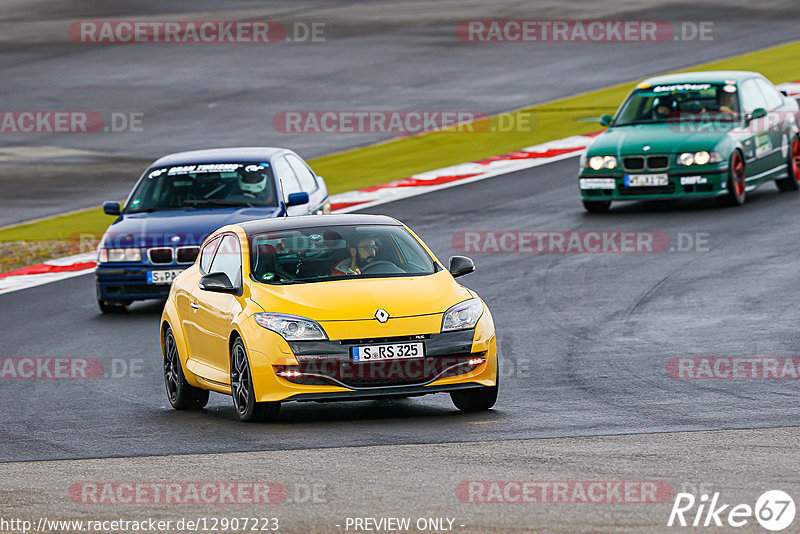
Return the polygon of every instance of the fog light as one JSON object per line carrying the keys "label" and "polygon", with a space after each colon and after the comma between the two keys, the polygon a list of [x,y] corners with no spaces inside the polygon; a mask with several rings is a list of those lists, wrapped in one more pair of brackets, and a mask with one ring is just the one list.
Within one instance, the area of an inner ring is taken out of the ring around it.
{"label": "fog light", "polygon": [[281,371],[277,373],[278,376],[288,378],[296,378],[302,376],[303,373],[302,373],[298,371]]}
{"label": "fog light", "polygon": [[470,359],[468,362],[469,365],[472,365],[475,366],[483,363],[487,360],[484,358],[473,358],[475,359]]}

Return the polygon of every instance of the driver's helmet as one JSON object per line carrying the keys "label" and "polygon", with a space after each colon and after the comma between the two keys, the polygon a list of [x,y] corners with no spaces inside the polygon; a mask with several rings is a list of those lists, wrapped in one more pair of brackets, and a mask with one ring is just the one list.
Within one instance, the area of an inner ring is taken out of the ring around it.
{"label": "driver's helmet", "polygon": [[[667,118],[672,111],[673,105],[673,98],[669,96],[663,96],[658,99],[657,103],[653,106],[653,114],[655,118]],[[658,111],[662,107],[666,107],[669,111],[665,114]]]}
{"label": "driver's helmet", "polygon": [[239,173],[238,181],[240,189],[244,192],[253,194],[257,194],[262,192],[266,189],[268,180],[264,165],[247,165],[242,172]]}

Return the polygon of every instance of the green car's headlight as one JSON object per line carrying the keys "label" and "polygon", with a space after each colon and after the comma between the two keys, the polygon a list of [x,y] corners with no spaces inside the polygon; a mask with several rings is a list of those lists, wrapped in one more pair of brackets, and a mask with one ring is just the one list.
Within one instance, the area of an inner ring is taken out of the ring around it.
{"label": "green car's headlight", "polygon": [[700,151],[698,152],[688,152],[679,154],[677,158],[677,164],[687,166],[695,164],[700,165],[704,165],[710,163],[717,163],[722,161],[721,155],[717,152]]}
{"label": "green car's headlight", "polygon": [[457,304],[448,309],[444,314],[441,328],[442,332],[466,329],[475,327],[483,312],[483,305],[479,299],[473,298]]}
{"label": "green car's headlight", "polygon": [[256,313],[253,317],[257,323],[261,326],[277,333],[288,341],[327,340],[327,337],[322,327],[316,321],[302,317],[285,314],[273,313]]}
{"label": "green car's headlight", "polygon": [[100,248],[98,255],[98,263],[121,262],[140,262],[142,258],[140,249],[136,248]]}
{"label": "green car's headlight", "polygon": [[599,170],[604,168],[609,169],[613,169],[617,167],[617,158],[613,156],[594,156],[588,159],[588,166],[594,170]]}

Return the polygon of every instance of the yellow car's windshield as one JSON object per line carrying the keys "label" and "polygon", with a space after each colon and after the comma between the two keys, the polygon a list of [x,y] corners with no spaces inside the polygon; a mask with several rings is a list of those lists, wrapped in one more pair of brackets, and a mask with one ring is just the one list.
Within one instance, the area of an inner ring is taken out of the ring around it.
{"label": "yellow car's windshield", "polygon": [[251,278],[261,283],[278,284],[317,282],[360,277],[375,278],[430,275],[439,269],[430,256],[420,244],[404,227],[397,225],[370,225],[356,226],[335,225],[302,228],[256,233],[249,236],[251,256]]}

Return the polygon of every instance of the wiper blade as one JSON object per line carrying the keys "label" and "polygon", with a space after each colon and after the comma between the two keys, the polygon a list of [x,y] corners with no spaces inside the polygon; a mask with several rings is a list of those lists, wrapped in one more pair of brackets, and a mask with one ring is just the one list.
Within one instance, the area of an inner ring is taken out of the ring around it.
{"label": "wiper blade", "polygon": [[252,203],[240,201],[234,201],[214,199],[190,199],[184,201],[184,204],[195,205],[206,205],[229,206],[236,206],[255,207]]}

